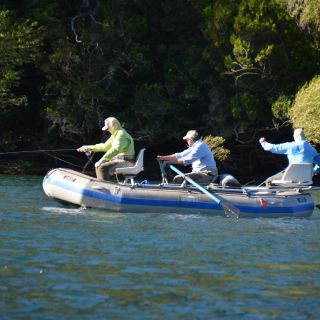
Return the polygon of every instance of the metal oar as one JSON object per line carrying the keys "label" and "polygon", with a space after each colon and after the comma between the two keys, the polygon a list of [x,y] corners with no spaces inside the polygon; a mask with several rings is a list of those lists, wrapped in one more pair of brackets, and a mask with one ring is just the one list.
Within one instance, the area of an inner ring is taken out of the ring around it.
{"label": "metal oar", "polygon": [[159,165],[162,177],[162,184],[168,184],[167,175],[164,168],[163,163],[161,160],[158,160]]}
{"label": "metal oar", "polygon": [[207,190],[201,186],[189,177],[187,176],[170,163],[169,167],[179,175],[181,176],[187,181],[193,185],[199,190],[210,197],[213,200],[223,208],[226,215],[226,216],[231,217],[238,218],[240,214],[240,210],[233,205],[231,203],[220,197],[211,193]]}

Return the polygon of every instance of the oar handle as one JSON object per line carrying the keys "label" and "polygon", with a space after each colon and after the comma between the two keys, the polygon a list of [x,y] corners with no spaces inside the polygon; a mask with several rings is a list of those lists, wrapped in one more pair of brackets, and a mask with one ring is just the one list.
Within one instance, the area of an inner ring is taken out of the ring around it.
{"label": "oar handle", "polygon": [[167,179],[167,175],[163,165],[163,161],[162,160],[158,160],[159,165],[161,173],[162,178],[162,182],[163,184],[167,184],[168,183]]}
{"label": "oar handle", "polygon": [[157,160],[159,164],[160,169],[162,176],[165,176],[166,174],[163,164],[163,161],[161,160]]}

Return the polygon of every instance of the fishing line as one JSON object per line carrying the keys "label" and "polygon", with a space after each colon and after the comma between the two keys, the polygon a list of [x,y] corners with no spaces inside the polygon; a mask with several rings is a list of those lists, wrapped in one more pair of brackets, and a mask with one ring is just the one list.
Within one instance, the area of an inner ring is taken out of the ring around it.
{"label": "fishing line", "polygon": [[75,167],[82,168],[82,166],[77,165],[68,161],[62,159],[56,156],[52,155],[49,153],[47,153],[47,155],[53,158],[62,162],[66,163]]}
{"label": "fishing line", "polygon": [[11,155],[15,154],[32,153],[44,153],[53,158],[60,161],[73,166],[80,168],[84,171],[90,162],[91,162],[93,155],[91,156],[89,160],[85,165],[84,167],[77,165],[68,161],[62,159],[54,155],[50,154],[50,152],[64,152],[75,151],[78,149],[40,149],[38,150],[26,150],[20,151],[4,152],[0,152],[0,155]]}
{"label": "fishing line", "polygon": [[47,152],[58,152],[71,151],[75,151],[78,149],[57,149],[53,150],[30,150],[10,152],[1,152],[0,155],[13,154],[28,153]]}
{"label": "fishing line", "polygon": [[86,152],[87,157],[89,158],[87,162],[83,168],[82,169],[82,173],[84,173],[87,167],[90,162],[94,164],[92,161],[92,159],[94,155],[94,153],[90,153],[90,152],[88,153]]}

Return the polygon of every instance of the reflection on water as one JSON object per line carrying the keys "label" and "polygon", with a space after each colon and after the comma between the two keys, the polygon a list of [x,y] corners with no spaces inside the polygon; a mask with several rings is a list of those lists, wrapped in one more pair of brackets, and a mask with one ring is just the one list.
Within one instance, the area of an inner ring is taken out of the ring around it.
{"label": "reflection on water", "polygon": [[[0,319],[7,319],[151,319],[316,319],[319,313],[320,279],[319,229],[320,223],[320,211],[316,209],[314,215],[307,219],[232,219],[199,215],[158,214],[154,212],[137,214],[131,213],[125,214],[100,210],[65,207],[45,197],[42,191],[40,179],[10,178],[2,177],[0,181],[1,224],[0,235]],[[314,194],[316,201],[320,202],[319,194]]]}

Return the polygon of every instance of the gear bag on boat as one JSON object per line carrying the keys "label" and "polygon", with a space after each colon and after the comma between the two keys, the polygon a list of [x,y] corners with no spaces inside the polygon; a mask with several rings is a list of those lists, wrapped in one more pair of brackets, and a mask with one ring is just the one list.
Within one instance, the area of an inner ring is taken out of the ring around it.
{"label": "gear bag on boat", "polygon": [[229,174],[220,174],[215,177],[214,178],[212,182],[213,184],[217,184],[224,187],[241,187],[241,185],[239,181],[236,178]]}

